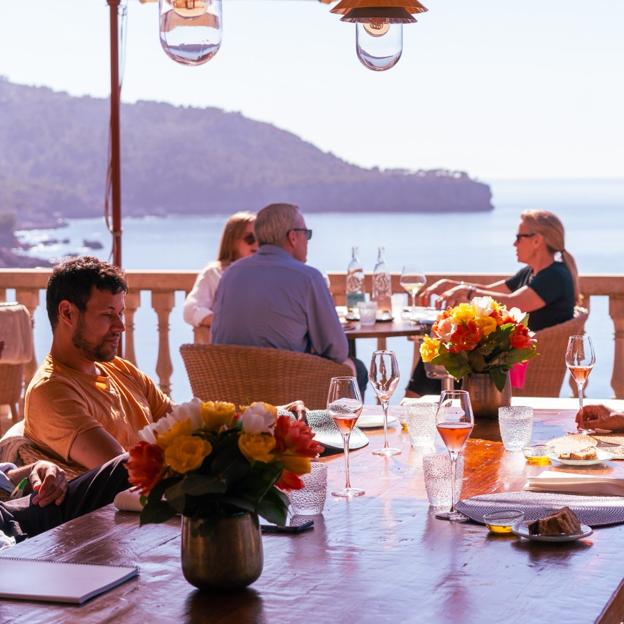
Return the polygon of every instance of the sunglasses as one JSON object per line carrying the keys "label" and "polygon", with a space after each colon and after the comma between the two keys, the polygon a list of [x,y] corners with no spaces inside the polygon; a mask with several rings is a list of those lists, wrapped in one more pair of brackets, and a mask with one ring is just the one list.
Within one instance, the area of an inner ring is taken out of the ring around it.
{"label": "sunglasses", "polygon": [[527,234],[517,234],[516,233],[515,238],[517,244],[522,238],[530,238],[536,235],[533,233],[529,233]]}
{"label": "sunglasses", "polygon": [[256,242],[256,238],[254,234],[253,233],[249,233],[242,237],[243,242],[244,242],[248,245],[254,245]]}
{"label": "sunglasses", "polygon": [[304,232],[307,240],[311,240],[313,231],[311,229],[303,228],[293,228],[288,232],[292,231],[299,232]]}

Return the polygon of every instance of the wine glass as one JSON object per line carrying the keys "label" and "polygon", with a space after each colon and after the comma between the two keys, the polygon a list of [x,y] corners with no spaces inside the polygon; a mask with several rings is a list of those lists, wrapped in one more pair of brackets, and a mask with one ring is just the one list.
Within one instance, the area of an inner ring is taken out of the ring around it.
{"label": "wine glass", "polygon": [[455,485],[457,460],[474,426],[474,420],[469,393],[462,390],[442,391],[436,415],[436,427],[449,452],[451,463],[451,511],[436,513],[436,517],[453,521],[463,521],[468,520],[466,516],[455,510]]}
{"label": "wine glass", "polygon": [[349,441],[351,433],[361,413],[363,405],[356,378],[346,376],[344,377],[333,377],[330,382],[327,403],[328,412],[341,434],[343,438],[345,465],[345,487],[337,491],[332,491],[333,496],[349,498],[364,495],[364,490],[352,487],[350,483],[349,464]]}
{"label": "wine glass", "polygon": [[416,306],[416,295],[426,283],[426,276],[420,267],[413,265],[406,265],[403,266],[400,278],[400,284],[403,289],[405,289],[411,298],[411,305],[413,311]]}
{"label": "wine glass", "polygon": [[583,399],[584,389],[590,373],[596,361],[593,346],[591,339],[588,335],[573,335],[569,337],[565,357],[566,364],[577,385],[578,390],[579,410],[583,409]]}
{"label": "wine glass", "polygon": [[394,351],[378,350],[373,353],[369,373],[369,379],[381,404],[384,415],[384,444],[383,448],[373,451],[373,454],[385,456],[390,456],[402,453],[400,449],[389,446],[387,437],[388,419],[388,410],[389,402],[397,386],[400,377],[398,363]]}

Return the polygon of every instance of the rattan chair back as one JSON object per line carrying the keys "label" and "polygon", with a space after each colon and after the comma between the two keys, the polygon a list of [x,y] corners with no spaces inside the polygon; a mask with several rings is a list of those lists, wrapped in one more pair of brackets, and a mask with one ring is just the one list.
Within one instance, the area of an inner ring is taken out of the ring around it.
{"label": "rattan chair back", "polygon": [[204,400],[223,400],[242,405],[255,401],[263,401],[278,405],[301,399],[309,409],[322,409],[326,407],[327,395],[331,378],[335,376],[354,375],[349,367],[315,355],[266,348],[226,345],[184,344],[180,349],[194,396]]}
{"label": "rattan chair back", "polygon": [[566,372],[565,354],[569,336],[584,334],[584,326],[588,316],[588,311],[583,308],[577,307],[573,319],[565,322],[536,332],[538,355],[528,362],[524,388],[513,388],[513,396],[542,396],[559,397]]}
{"label": "rattan chair back", "polygon": [[24,372],[24,364],[0,364],[0,405],[9,405],[11,410],[13,421],[16,422],[20,419],[19,408],[22,393]]}

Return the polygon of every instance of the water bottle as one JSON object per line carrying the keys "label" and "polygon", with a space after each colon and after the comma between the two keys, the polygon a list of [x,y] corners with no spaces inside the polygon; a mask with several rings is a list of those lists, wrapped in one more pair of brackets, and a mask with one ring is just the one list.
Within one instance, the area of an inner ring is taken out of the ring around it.
{"label": "water bottle", "polygon": [[346,289],[347,317],[345,317],[349,320],[359,319],[357,303],[365,300],[364,291],[364,272],[358,257],[358,247],[352,247],[352,258],[347,268]]}
{"label": "water bottle", "polygon": [[384,248],[379,246],[377,262],[374,268],[372,294],[372,299],[377,303],[378,317],[382,319],[388,319],[392,317],[392,310],[391,297],[392,293],[391,282],[391,277],[387,269],[384,258]]}

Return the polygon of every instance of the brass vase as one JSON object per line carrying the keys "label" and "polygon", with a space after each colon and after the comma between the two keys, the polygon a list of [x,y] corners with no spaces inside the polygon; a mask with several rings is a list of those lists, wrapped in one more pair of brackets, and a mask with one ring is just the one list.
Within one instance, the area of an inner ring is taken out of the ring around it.
{"label": "brass vase", "polygon": [[511,402],[511,386],[508,374],[503,390],[499,391],[488,374],[482,374],[474,373],[464,377],[462,383],[462,389],[469,392],[472,407],[475,418],[490,419],[496,419],[498,416],[498,408],[502,406],[509,406]]}
{"label": "brass vase", "polygon": [[236,516],[220,518],[207,536],[199,535],[198,528],[201,520],[182,517],[181,558],[183,574],[189,583],[202,590],[244,588],[257,580],[263,570],[263,553],[261,532],[257,515],[249,513],[242,513]]}

